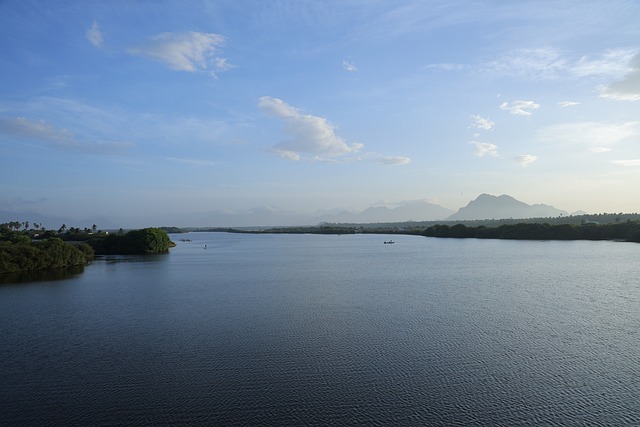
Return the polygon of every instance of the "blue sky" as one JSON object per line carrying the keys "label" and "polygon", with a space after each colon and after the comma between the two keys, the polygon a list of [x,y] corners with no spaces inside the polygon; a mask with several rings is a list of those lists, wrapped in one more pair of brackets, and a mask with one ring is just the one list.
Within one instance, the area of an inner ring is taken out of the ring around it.
{"label": "blue sky", "polygon": [[394,205],[413,200],[427,200],[455,211],[482,193],[508,194],[527,203],[546,203],[567,211],[640,212],[640,4],[636,1],[378,1],[374,0],[308,1],[54,1],[4,0],[0,6],[0,210],[31,211],[74,218],[105,216],[121,218],[125,225],[146,222],[151,225],[197,212],[221,211],[238,214],[262,209],[275,212],[312,213],[321,209],[363,209],[372,205]]}

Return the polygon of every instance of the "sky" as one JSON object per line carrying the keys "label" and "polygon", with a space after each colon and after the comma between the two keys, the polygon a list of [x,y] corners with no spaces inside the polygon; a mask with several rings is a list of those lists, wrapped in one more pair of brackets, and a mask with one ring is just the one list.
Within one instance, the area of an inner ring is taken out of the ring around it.
{"label": "sky", "polygon": [[481,194],[507,194],[528,204],[545,203],[570,212],[640,212],[640,1],[624,1],[370,0],[70,1],[1,0],[0,13],[0,211],[26,211],[71,218],[116,217],[124,224],[154,224],[171,219],[181,226],[192,213],[223,212],[240,217],[245,212],[310,214],[322,210],[361,210],[374,205],[394,206],[421,199],[456,211]]}

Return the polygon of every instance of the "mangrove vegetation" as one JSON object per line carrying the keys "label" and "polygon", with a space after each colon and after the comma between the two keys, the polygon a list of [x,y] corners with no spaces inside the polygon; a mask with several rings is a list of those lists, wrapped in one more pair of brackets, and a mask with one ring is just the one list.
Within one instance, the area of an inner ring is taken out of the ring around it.
{"label": "mangrove vegetation", "polygon": [[125,233],[121,233],[105,235],[89,239],[87,243],[94,249],[96,254],[105,255],[111,255],[116,254],[120,255],[139,254],[157,254],[169,252],[169,248],[175,245],[170,239],[167,233],[163,230],[159,228],[147,228],[139,230],[133,230]]}
{"label": "mangrove vegetation", "polygon": [[157,228],[148,228],[126,232],[122,230],[113,234],[97,230],[96,226],[82,230],[77,228],[67,228],[64,224],[57,230],[47,230],[38,223],[16,222],[0,224],[0,273],[10,273],[58,269],[85,265],[93,260],[95,255],[109,255],[150,254],[167,253],[174,244],[164,230]]}

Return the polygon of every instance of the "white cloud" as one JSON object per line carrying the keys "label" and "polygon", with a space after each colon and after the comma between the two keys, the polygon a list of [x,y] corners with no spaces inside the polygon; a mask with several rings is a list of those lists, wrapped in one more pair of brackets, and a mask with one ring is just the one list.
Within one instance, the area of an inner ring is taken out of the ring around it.
{"label": "white cloud", "polygon": [[91,27],[85,32],[85,36],[90,43],[94,46],[98,48],[102,47],[103,41],[103,35],[97,22],[94,20]]}
{"label": "white cloud", "polygon": [[473,126],[480,129],[489,130],[493,128],[495,124],[496,123],[488,119],[482,117],[478,115],[473,115],[475,116],[471,116],[474,120]]}
{"label": "white cloud", "polygon": [[498,146],[494,144],[488,143],[484,143],[476,141],[470,141],[470,144],[472,144],[476,147],[474,151],[477,156],[482,157],[488,156],[497,157],[498,155]]}
{"label": "white cloud", "polygon": [[596,148],[602,152],[602,147],[613,145],[625,139],[640,135],[640,122],[629,122],[613,123],[589,122],[572,122],[555,125],[546,128],[539,131],[538,135],[541,139],[553,141],[566,144],[585,144]]}
{"label": "white cloud", "polygon": [[343,60],[343,67],[346,71],[353,72],[358,71],[358,69],[353,62],[350,62],[345,60],[344,62]]}
{"label": "white cloud", "polygon": [[538,158],[537,156],[533,155],[519,155],[514,158],[514,160],[524,167],[528,166],[531,163],[535,162]]}
{"label": "white cloud", "polygon": [[333,126],[324,118],[318,116],[303,114],[297,109],[279,99],[265,96],[259,99],[258,107],[266,114],[284,120],[286,124],[285,132],[291,139],[278,143],[269,150],[285,158],[291,160],[300,160],[302,152],[315,156],[317,160],[334,158],[356,152],[363,148],[363,144],[347,144],[336,134]]}
{"label": "white cloud", "polygon": [[576,106],[580,104],[579,102],[569,101],[558,102],[558,106],[562,108]]}
{"label": "white cloud", "polygon": [[612,161],[612,163],[620,165],[627,167],[635,167],[640,166],[640,159],[631,159],[629,160],[616,160]]}
{"label": "white cloud", "polygon": [[501,109],[507,111],[511,114],[516,115],[526,116],[531,115],[531,111],[527,110],[534,110],[539,108],[541,104],[538,104],[533,101],[518,100],[510,103],[508,102],[504,102],[498,107]]}
{"label": "white cloud", "polygon": [[603,147],[593,147],[588,150],[595,153],[600,153],[607,152],[611,151],[611,148]]}
{"label": "white cloud", "polygon": [[226,40],[224,36],[218,34],[197,32],[175,33],[165,32],[154,37],[144,45],[129,49],[131,54],[147,57],[161,62],[176,70],[189,72],[204,71],[214,72],[227,70],[232,66],[223,59],[215,57],[215,53],[223,46]]}

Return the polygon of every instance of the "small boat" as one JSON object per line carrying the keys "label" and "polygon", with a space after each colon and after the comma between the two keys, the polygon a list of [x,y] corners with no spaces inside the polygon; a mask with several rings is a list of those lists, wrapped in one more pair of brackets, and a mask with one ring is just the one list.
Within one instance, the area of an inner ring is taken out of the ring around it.
{"label": "small boat", "polygon": [[390,241],[384,241],[384,244],[392,244],[396,243],[392,240],[388,240]]}

